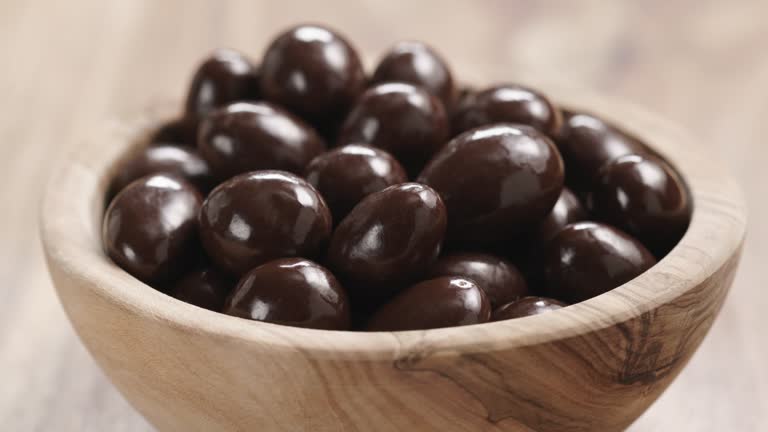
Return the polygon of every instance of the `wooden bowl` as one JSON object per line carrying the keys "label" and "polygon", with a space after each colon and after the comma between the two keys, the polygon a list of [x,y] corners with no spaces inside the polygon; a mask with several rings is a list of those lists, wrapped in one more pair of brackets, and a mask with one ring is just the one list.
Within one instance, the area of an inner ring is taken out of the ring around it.
{"label": "wooden bowl", "polygon": [[174,109],[153,108],[134,121],[111,123],[79,146],[51,179],[42,207],[42,235],[50,272],[64,308],[81,338],[104,371],[127,399],[161,431],[257,430],[262,431],[455,431],[462,430],[611,431],[624,429],[655,400],[683,368],[704,337],[720,309],[736,270],[745,233],[745,206],[738,187],[717,162],[707,158],[700,145],[664,121],[631,107],[578,92],[543,88],[565,106],[587,107],[644,139],[677,166],[688,181],[695,203],[691,227],[676,248],[648,272],[611,292],[555,312],[520,319],[470,326],[422,331],[362,333],[302,329],[239,319],[190,306],[148,287],[115,266],[101,250],[100,230],[105,188],[116,161],[142,142],[153,127],[173,116]]}

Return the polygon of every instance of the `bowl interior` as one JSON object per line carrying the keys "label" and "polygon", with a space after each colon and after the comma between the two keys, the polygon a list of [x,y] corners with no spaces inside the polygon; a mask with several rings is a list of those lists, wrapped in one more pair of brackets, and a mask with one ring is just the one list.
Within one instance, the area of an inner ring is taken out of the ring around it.
{"label": "bowl interior", "polygon": [[42,208],[43,237],[48,253],[67,270],[95,282],[98,289],[92,294],[103,297],[115,306],[148,319],[164,321],[167,325],[270,346],[277,350],[306,349],[322,356],[392,359],[408,347],[427,346],[435,353],[446,356],[456,352],[483,352],[541,343],[601,329],[640,315],[683,294],[709,277],[737,252],[744,236],[745,226],[744,204],[737,185],[717,163],[707,158],[687,135],[652,115],[629,105],[600,98],[585,92],[543,83],[535,85],[564,106],[582,108],[601,116],[642,139],[678,168],[689,185],[695,203],[690,227],[678,245],[654,267],[635,279],[605,294],[554,312],[519,319],[469,326],[418,331],[372,333],[303,329],[241,319],[195,307],[159,292],[135,279],[112,263],[102,251],[100,233],[105,191],[117,162],[146,143],[147,137],[160,124],[175,117],[177,104],[159,104],[131,119],[108,123],[63,162],[50,182]]}

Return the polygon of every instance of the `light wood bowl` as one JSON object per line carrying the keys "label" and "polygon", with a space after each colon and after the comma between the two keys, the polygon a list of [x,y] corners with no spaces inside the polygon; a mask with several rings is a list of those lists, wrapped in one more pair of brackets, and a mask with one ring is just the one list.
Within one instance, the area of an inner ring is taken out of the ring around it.
{"label": "light wood bowl", "polygon": [[173,116],[175,109],[153,108],[134,121],[111,123],[83,142],[53,176],[42,204],[42,236],[50,272],[67,315],[94,358],[127,399],[161,431],[257,430],[262,431],[611,431],[624,429],[656,399],[683,368],[704,337],[720,309],[736,270],[745,233],[745,206],[738,187],[717,162],[707,158],[698,143],[665,122],[632,107],[578,92],[544,87],[554,99],[567,106],[588,107],[644,139],[676,165],[688,181],[695,203],[691,226],[679,245],[654,267],[636,279],[608,293],[558,311],[532,317],[472,326],[423,331],[363,333],[308,330],[245,320],[196,308],[149,288],[115,266],[101,251],[100,231],[104,191],[116,161],[142,142],[152,127]]}

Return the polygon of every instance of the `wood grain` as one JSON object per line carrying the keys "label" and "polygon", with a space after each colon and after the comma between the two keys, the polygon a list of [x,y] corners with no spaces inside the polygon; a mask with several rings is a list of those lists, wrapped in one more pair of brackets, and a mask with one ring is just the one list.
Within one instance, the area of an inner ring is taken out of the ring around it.
{"label": "wood grain", "polygon": [[[507,72],[509,77],[550,76],[643,105],[685,126],[700,142],[735,171],[750,198],[764,194],[768,100],[768,57],[763,55],[768,32],[764,22],[768,5],[751,1],[580,1],[427,1],[402,4],[380,0],[361,2],[316,2],[88,1],[54,2],[9,0],[0,1],[0,53],[5,61],[0,80],[0,145],[4,153],[0,166],[6,182],[0,189],[4,211],[0,228],[0,280],[5,282],[0,295],[0,370],[7,371],[0,394],[0,423],[9,430],[116,431],[146,430],[150,427],[125,403],[97,369],[72,332],[51,289],[37,241],[35,212],[48,169],[100,119],[136,110],[154,100],[181,96],[190,69],[205,51],[216,46],[234,46],[256,56],[275,29],[300,20],[326,21],[345,31],[363,49],[374,54],[396,39],[413,37],[435,43],[453,62]],[[761,330],[767,323],[768,295],[763,288],[768,227],[752,223],[739,275],[717,322],[692,362],[663,396],[631,430],[759,431],[768,428],[768,352]],[[750,199],[750,218],[755,222],[768,217],[768,207],[759,199]]]}

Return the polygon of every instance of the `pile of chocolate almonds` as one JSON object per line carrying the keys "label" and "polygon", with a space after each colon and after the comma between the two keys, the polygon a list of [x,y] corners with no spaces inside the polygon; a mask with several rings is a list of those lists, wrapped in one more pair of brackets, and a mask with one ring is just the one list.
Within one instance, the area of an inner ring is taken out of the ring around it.
{"label": "pile of chocolate almonds", "polygon": [[420,42],[400,42],[384,54],[372,74],[367,74],[354,47],[339,33],[318,25],[300,25],[274,38],[258,64],[235,50],[217,50],[196,69],[181,118],[160,126],[141,151],[120,162],[106,195],[110,202],[103,219],[104,250],[118,266],[152,287],[194,305],[248,319],[318,329],[375,331],[425,329],[483,323],[542,313],[597,296],[638,276],[671,250],[687,229],[692,207],[690,194],[677,171],[642,141],[593,114],[559,106],[540,91],[510,82],[483,88],[460,87],[445,60],[432,48]]}

